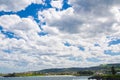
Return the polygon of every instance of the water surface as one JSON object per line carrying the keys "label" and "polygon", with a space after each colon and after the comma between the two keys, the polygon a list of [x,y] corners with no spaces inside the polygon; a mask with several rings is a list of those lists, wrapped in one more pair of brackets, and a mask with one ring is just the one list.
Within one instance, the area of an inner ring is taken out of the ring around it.
{"label": "water surface", "polygon": [[88,80],[88,77],[90,76],[82,76],[78,77],[72,76],[44,76],[40,77],[5,77],[7,78],[1,77],[0,80]]}

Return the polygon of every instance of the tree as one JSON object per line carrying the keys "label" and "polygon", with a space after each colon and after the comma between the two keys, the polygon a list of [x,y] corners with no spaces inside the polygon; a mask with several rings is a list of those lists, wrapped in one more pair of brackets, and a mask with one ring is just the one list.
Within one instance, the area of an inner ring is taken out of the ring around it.
{"label": "tree", "polygon": [[82,75],[93,75],[94,73],[93,72],[88,70],[89,71],[81,71],[77,72],[77,74]]}
{"label": "tree", "polygon": [[112,74],[115,75],[116,73],[116,72],[114,68],[114,66],[112,66],[111,69]]}

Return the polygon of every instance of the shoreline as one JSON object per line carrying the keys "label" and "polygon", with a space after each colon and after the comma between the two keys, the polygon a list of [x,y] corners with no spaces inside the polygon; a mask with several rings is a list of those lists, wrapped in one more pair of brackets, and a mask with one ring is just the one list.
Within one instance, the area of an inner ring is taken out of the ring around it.
{"label": "shoreline", "polygon": [[[81,76],[69,75],[38,75],[34,76],[12,76],[12,78],[17,77],[92,77],[90,76],[84,76],[86,75],[82,76],[81,74]],[[7,77],[1,76],[0,77],[4,78],[8,78]],[[9,76],[9,78],[10,78],[10,77]]]}

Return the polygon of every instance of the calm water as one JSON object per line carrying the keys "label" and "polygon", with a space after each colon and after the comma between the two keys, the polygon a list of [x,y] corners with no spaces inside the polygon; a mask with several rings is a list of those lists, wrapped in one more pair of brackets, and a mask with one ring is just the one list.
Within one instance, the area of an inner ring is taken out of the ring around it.
{"label": "calm water", "polygon": [[2,78],[1,76],[0,80],[88,80],[88,76],[75,77],[73,76],[49,76],[45,77],[17,77],[13,78],[15,77],[11,78]]}

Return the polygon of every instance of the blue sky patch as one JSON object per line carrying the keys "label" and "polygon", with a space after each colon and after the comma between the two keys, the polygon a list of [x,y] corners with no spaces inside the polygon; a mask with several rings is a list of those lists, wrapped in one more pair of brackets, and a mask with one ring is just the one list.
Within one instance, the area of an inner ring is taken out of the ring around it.
{"label": "blue sky patch", "polygon": [[39,32],[41,33],[37,33],[41,36],[44,36],[48,34],[49,33],[43,32]]}
{"label": "blue sky patch", "polygon": [[72,6],[69,4],[68,5],[68,0],[63,0],[63,5],[62,10],[68,9],[70,7]]}
{"label": "blue sky patch", "polygon": [[17,36],[12,32],[6,31],[2,31],[0,32],[6,36],[6,37],[11,39],[12,38],[20,39],[21,38]]}
{"label": "blue sky patch", "polygon": [[114,45],[120,44],[120,39],[117,39],[109,42],[109,46]]}
{"label": "blue sky patch", "polygon": [[0,26],[0,32],[1,32],[3,28]]}
{"label": "blue sky patch", "polygon": [[11,39],[12,38],[20,39],[20,37],[19,37],[12,32],[8,31],[4,31],[2,27],[0,27],[0,32],[6,36],[6,37]]}
{"label": "blue sky patch", "polygon": [[98,62],[102,61],[98,59],[93,57],[94,58],[87,58],[87,61],[92,62]]}
{"label": "blue sky patch", "polygon": [[38,17],[38,13],[37,15],[38,11],[42,11],[46,9],[50,8],[52,7],[47,4],[46,5],[38,4],[32,4],[30,5],[24,10],[17,12],[16,14],[20,16],[20,17],[24,17],[33,16],[36,18]]}
{"label": "blue sky patch", "polygon": [[0,11],[0,16],[4,15],[8,15],[15,14],[15,12],[8,12]]}
{"label": "blue sky patch", "polygon": [[107,54],[113,56],[120,55],[120,52],[114,52],[111,50],[106,50],[105,49],[104,54]]}
{"label": "blue sky patch", "polygon": [[42,11],[49,8],[53,8],[52,7],[50,4],[50,0],[46,0],[45,3],[46,1],[45,5],[39,4],[32,4],[25,8],[27,9],[16,12],[8,12],[0,11],[0,16],[5,15],[7,15],[16,14],[22,18],[24,18],[30,16],[34,17],[34,20],[37,22],[39,22],[38,17],[38,11]]}
{"label": "blue sky patch", "polygon": [[8,49],[4,49],[6,50],[3,50],[3,52],[11,54],[9,53],[12,53],[12,51]]}
{"label": "blue sky patch", "polygon": [[82,58],[80,57],[74,57],[72,56],[68,58],[69,60],[74,61],[82,61]]}
{"label": "blue sky patch", "polygon": [[85,48],[81,46],[77,47],[80,49],[78,50],[85,51]]}
{"label": "blue sky patch", "polygon": [[64,44],[65,46],[70,47],[71,45],[69,42],[65,42]]}
{"label": "blue sky patch", "polygon": [[93,46],[100,47],[100,45],[96,43],[97,44],[93,44],[95,45]]}

